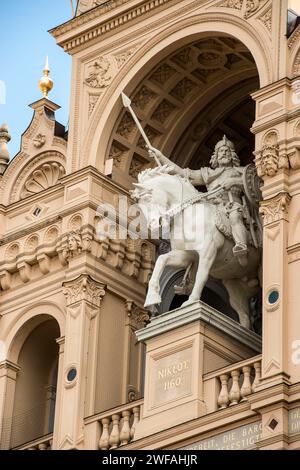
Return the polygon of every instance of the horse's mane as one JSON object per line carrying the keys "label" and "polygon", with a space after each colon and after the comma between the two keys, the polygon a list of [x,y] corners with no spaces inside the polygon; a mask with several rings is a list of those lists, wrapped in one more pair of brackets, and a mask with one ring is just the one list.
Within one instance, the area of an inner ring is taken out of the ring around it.
{"label": "horse's mane", "polygon": [[138,174],[138,181],[139,183],[143,183],[151,178],[165,174],[171,174],[171,172],[175,170],[174,169],[173,165],[167,164],[166,164],[162,166],[158,166],[154,168],[149,168],[144,170]]}

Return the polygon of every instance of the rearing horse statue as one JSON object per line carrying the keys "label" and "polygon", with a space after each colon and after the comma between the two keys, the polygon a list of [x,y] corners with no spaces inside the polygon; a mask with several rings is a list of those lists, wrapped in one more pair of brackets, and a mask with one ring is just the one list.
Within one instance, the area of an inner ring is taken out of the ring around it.
{"label": "rearing horse statue", "polygon": [[231,306],[238,314],[241,325],[247,328],[251,328],[250,310],[249,305],[250,298],[256,295],[260,289],[259,270],[261,255],[261,248],[251,241],[250,229],[248,235],[247,254],[242,263],[238,256],[234,256],[235,239],[230,232],[230,222],[226,223],[226,214],[221,214],[215,201],[222,189],[217,187],[207,193],[199,193],[186,177],[174,174],[174,166],[168,164],[152,169],[146,170],[139,174],[132,196],[138,203],[150,227],[152,223],[163,224],[170,220],[170,238],[171,251],[158,257],[149,285],[145,304],[145,308],[154,305],[161,303],[160,288],[160,281],[163,271],[166,267],[183,268],[188,269],[193,282],[193,286],[188,299],[183,306],[199,300],[209,276],[222,281],[228,292]]}

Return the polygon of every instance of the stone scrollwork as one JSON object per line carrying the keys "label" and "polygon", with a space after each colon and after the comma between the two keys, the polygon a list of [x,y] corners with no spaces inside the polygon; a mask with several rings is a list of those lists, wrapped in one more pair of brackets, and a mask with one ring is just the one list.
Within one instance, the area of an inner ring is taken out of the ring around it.
{"label": "stone scrollwork", "polygon": [[101,300],[105,294],[105,285],[94,280],[89,275],[83,274],[76,279],[71,281],[63,282],[63,293],[66,298],[67,307],[71,305],[84,300],[90,303],[95,307],[100,307]]}

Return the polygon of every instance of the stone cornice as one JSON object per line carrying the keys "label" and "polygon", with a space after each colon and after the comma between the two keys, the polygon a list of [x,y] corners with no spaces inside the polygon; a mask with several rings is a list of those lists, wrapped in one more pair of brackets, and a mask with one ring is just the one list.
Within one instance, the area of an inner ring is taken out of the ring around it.
{"label": "stone cornice", "polygon": [[110,4],[106,4],[106,12],[101,5],[49,31],[56,39],[58,44],[63,47],[65,51],[69,52],[78,46],[100,37],[134,20],[136,20],[142,16],[170,2],[176,4],[181,0],[139,0],[128,2],[122,1],[120,6],[118,1],[116,6],[122,7],[109,15],[104,14],[110,11]]}
{"label": "stone cornice", "polygon": [[146,328],[137,331],[136,335],[139,341],[145,341],[159,335],[164,332],[171,331],[179,327],[195,321],[199,321],[203,322],[211,327],[215,327],[222,331],[227,335],[256,351],[260,354],[261,348],[261,338],[253,332],[243,327],[233,320],[201,301],[197,301],[187,306],[176,309],[171,312],[167,312],[153,318]]}
{"label": "stone cornice", "polygon": [[[79,178],[88,176],[92,176],[100,179],[103,188],[114,188],[118,193],[129,196],[129,192],[123,187],[112,181],[107,177],[91,166],[88,166],[73,173],[62,177],[59,184],[27,198],[13,203],[8,206],[0,205],[0,210],[3,214],[12,216],[13,212],[18,210],[22,212],[31,206],[48,196],[57,193],[58,196],[62,196],[61,192],[64,188],[64,185],[74,182]],[[48,217],[40,222],[32,223],[27,227],[20,230],[19,228],[0,239],[0,246],[4,244],[18,239],[24,236],[60,221],[66,216],[76,211],[89,207],[92,209],[97,210],[98,204],[91,201],[83,201],[85,202],[76,203],[67,209],[63,209],[60,213],[53,217]]]}
{"label": "stone cornice", "polygon": [[0,362],[0,369],[8,369],[12,371],[17,373],[21,368],[19,365],[8,360],[5,360]]}

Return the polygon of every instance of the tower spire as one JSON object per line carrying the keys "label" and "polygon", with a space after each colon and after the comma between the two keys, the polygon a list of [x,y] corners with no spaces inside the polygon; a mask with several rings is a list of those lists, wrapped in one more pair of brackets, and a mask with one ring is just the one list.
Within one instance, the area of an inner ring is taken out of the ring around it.
{"label": "tower spire", "polygon": [[4,175],[3,174],[9,162],[9,152],[7,147],[7,143],[11,140],[11,137],[9,133],[8,125],[3,123],[0,127],[0,175]]}
{"label": "tower spire", "polygon": [[49,65],[48,56],[46,56],[46,59],[44,68],[43,72],[43,76],[39,81],[39,87],[44,97],[46,98],[48,97],[48,93],[52,90],[53,86],[53,81],[49,76],[50,71],[49,69]]}

